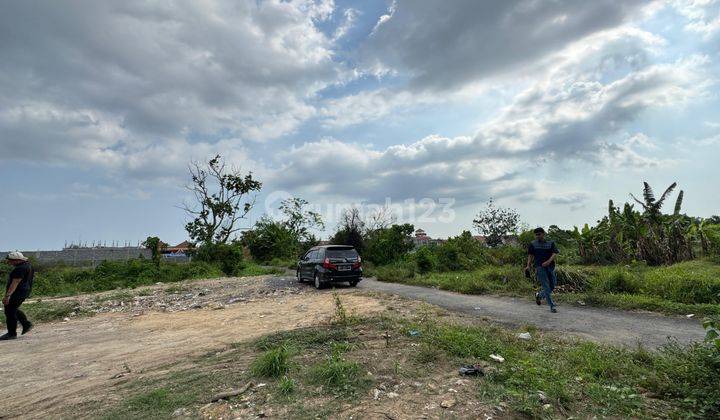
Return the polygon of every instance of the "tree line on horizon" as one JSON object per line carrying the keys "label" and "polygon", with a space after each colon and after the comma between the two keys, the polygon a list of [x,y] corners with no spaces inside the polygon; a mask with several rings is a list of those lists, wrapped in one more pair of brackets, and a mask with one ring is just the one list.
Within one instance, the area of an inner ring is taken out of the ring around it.
{"label": "tree line on horizon", "polygon": [[[281,201],[279,208],[281,218],[275,219],[265,214],[251,229],[240,232],[239,221],[244,219],[255,204],[255,195],[263,186],[251,173],[244,174],[237,168],[228,167],[221,156],[217,155],[205,163],[192,162],[189,167],[190,182],[187,186],[194,199],[191,204],[184,203],[181,208],[192,218],[185,226],[191,241],[196,244],[195,258],[217,261],[230,260],[227,270],[231,272],[233,264],[242,264],[244,250],[256,260],[262,262],[293,260],[320,241],[311,231],[325,228],[320,214],[308,209],[309,203],[302,198],[294,197]],[[610,199],[607,214],[593,226],[586,224],[581,228],[564,230],[552,225],[548,230],[548,236],[576,256],[578,262],[589,264],[615,264],[643,260],[649,265],[666,265],[695,258],[699,255],[720,254],[720,216],[703,219],[681,213],[684,192],[680,191],[675,200],[672,213],[666,214],[661,210],[678,184],[672,183],[658,198],[649,184],[645,181],[641,199],[629,194],[634,202],[616,206]],[[386,207],[364,218],[356,207],[344,212],[329,243],[354,245],[365,259],[377,265],[388,264],[415,249],[412,240],[413,224],[396,224]],[[522,228],[519,214],[515,209],[498,207],[491,198],[473,220],[473,227],[485,237],[484,248],[495,249],[511,247],[520,248],[532,239],[531,231]],[[450,254],[466,253],[463,248],[476,247],[468,230],[442,244]],[[508,245],[505,240],[510,235],[518,237],[517,243]],[[504,263],[506,258],[496,258],[496,263]]]}

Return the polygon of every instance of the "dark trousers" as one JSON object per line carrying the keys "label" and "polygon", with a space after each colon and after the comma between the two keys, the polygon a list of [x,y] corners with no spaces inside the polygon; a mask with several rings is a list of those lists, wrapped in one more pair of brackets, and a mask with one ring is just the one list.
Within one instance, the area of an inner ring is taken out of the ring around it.
{"label": "dark trousers", "polygon": [[29,322],[26,316],[19,308],[25,299],[26,298],[16,298],[12,296],[11,297],[8,304],[4,306],[4,313],[5,313],[8,335],[13,336],[17,336],[17,328],[18,320],[24,328],[28,326]]}

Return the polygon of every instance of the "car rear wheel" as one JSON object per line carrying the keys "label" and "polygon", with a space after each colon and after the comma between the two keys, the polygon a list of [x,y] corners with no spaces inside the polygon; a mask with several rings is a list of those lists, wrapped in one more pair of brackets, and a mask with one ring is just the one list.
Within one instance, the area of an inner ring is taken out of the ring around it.
{"label": "car rear wheel", "polygon": [[323,284],[320,280],[320,277],[318,273],[315,273],[314,276],[314,284],[315,288],[319,290],[323,288]]}
{"label": "car rear wheel", "polygon": [[349,285],[352,287],[356,287],[359,281],[355,280],[351,280],[353,281],[349,281]]}

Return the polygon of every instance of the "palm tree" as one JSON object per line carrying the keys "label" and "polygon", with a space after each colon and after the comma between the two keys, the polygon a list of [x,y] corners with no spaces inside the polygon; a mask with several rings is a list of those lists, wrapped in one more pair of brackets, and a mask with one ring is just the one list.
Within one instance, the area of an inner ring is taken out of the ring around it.
{"label": "palm tree", "polygon": [[[676,187],[678,183],[674,182],[664,191],[660,198],[656,200],[654,192],[650,185],[646,182],[644,182],[643,198],[642,202],[631,193],[630,196],[638,203],[642,206],[645,212],[645,216],[653,223],[660,223],[662,214],[661,209],[666,199]],[[678,198],[679,200],[676,204],[677,211],[679,212],[679,206],[682,201],[682,190]]]}

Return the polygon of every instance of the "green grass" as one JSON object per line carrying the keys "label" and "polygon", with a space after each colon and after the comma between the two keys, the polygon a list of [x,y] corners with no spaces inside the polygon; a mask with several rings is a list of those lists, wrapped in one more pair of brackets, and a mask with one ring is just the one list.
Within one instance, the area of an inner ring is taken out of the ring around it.
{"label": "green grass", "polygon": [[[710,259],[699,259],[664,267],[649,267],[643,264],[620,266],[557,266],[558,283],[570,293],[556,295],[561,302],[574,302],[581,300],[590,305],[607,306],[625,309],[640,309],[675,314],[720,315],[720,264]],[[467,294],[499,294],[531,297],[538,283],[524,278],[521,266],[486,266],[472,271],[434,272],[418,275],[409,264],[400,263],[383,267],[376,267],[373,271],[379,280],[431,287]]]}
{"label": "green grass", "polygon": [[284,397],[288,397],[296,392],[297,388],[297,382],[293,379],[286,376],[280,379],[277,385],[277,390],[278,394]]}
{"label": "green grass", "polygon": [[254,345],[256,349],[264,351],[272,349],[284,344],[288,344],[294,348],[315,350],[322,349],[330,349],[333,343],[346,341],[349,337],[347,329],[336,326],[322,327],[324,328],[311,327],[287,331],[283,331],[265,336],[255,341]]}
{"label": "green grass", "polygon": [[[65,296],[119,289],[132,289],[157,283],[173,283],[190,279],[224,277],[223,273],[218,265],[205,262],[174,263],[162,262],[158,267],[150,260],[137,259],[125,261],[107,261],[102,263],[95,268],[86,268],[55,266],[45,266],[37,270],[32,293],[33,296]],[[278,273],[278,269],[266,268],[253,263],[246,263],[241,271],[236,274],[240,276],[249,276]]]}
{"label": "green grass", "polygon": [[326,360],[313,366],[310,372],[310,378],[312,383],[320,385],[335,393],[348,394],[352,394],[356,393],[361,389],[367,388],[369,381],[364,376],[360,365],[356,362],[350,361],[345,359],[341,352],[334,352],[332,355],[328,356]]}
{"label": "green grass", "polygon": [[[418,337],[417,356],[423,359],[430,349],[436,349],[461,363],[480,359],[489,361],[489,354],[500,354],[506,359],[503,364],[494,363],[495,369],[485,376],[482,392],[493,391],[485,397],[508,402],[517,412],[534,417],[548,417],[542,404],[551,403],[553,413],[560,412],[578,414],[582,417],[590,416],[649,417],[656,416],[685,417],[694,415],[711,417],[720,414],[720,353],[712,347],[702,344],[683,346],[671,343],[655,352],[642,349],[625,349],[585,342],[566,342],[537,336],[528,342],[516,338],[513,332],[486,325],[461,325],[430,322],[408,325],[404,328],[420,329],[423,333]],[[538,390],[547,395],[547,403],[540,400]],[[642,392],[655,393],[654,399],[648,399]],[[433,359],[440,357],[434,353]]]}
{"label": "green grass", "polygon": [[593,306],[611,307],[626,310],[643,310],[662,313],[670,315],[684,315],[693,314],[697,317],[715,315],[720,315],[720,305],[716,304],[686,304],[669,301],[661,298],[650,296],[636,294],[616,293],[567,293],[554,295],[554,300],[561,302],[566,302],[572,304],[576,304],[580,302]]}
{"label": "green grass", "polygon": [[170,416],[177,408],[186,406],[195,401],[192,395],[187,393],[178,393],[173,390],[169,390],[164,388],[159,388],[135,396],[129,399],[122,408],[103,417],[109,419],[145,418],[149,419],[156,418],[170,418]]}
{"label": "green grass", "polygon": [[254,376],[274,378],[279,378],[286,375],[290,369],[291,365],[290,359],[291,353],[290,346],[286,344],[283,344],[273,349],[268,350],[255,360],[251,366],[251,371]]}
{"label": "green grass", "polygon": [[[25,313],[29,320],[35,323],[40,322],[49,322],[59,320],[71,316],[89,316],[93,313],[85,311],[75,302],[57,302],[37,301],[39,302],[25,303],[21,306],[21,310]],[[5,319],[3,316],[2,321],[2,325],[4,325]]]}
{"label": "green grass", "polygon": [[[165,367],[158,368],[166,373],[132,381],[118,390],[126,398],[110,407],[104,407],[106,418],[169,418],[174,410],[185,407],[193,416],[214,392],[239,387],[252,379],[246,370],[253,352],[260,351],[256,359],[266,366],[287,366],[265,376],[269,386],[254,390],[252,402],[262,409],[284,407],[289,410],[284,416],[294,418],[333,417],[339,409],[370,401],[367,391],[373,382],[365,371],[372,371],[373,377],[390,376],[407,378],[412,381],[433,382],[448,376],[448,370],[466,363],[486,363],[486,376],[472,379],[477,402],[490,407],[503,403],[510,407],[509,417],[554,418],[572,416],[576,418],[717,418],[720,412],[720,351],[703,343],[684,346],[671,343],[655,351],[640,348],[621,348],[580,341],[567,341],[532,330],[533,338],[527,341],[516,338],[516,332],[485,323],[470,324],[441,321],[431,313],[418,316],[361,318],[352,326],[340,329],[334,326],[322,326],[269,335],[250,343],[236,344],[232,350],[214,353],[189,361],[191,365],[178,371]],[[386,332],[394,338],[388,351],[393,360],[373,360],[362,363],[355,359],[364,352],[363,340],[379,337]],[[267,355],[283,346],[291,346],[295,351],[280,357]],[[490,362],[489,354],[501,354],[505,363]],[[410,330],[421,331],[420,335],[408,336]],[[289,363],[297,357],[302,363]]]}

